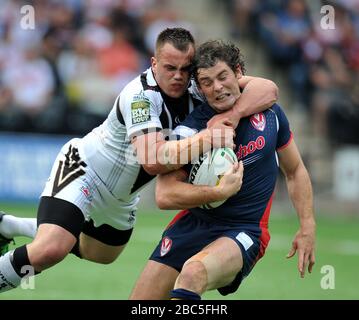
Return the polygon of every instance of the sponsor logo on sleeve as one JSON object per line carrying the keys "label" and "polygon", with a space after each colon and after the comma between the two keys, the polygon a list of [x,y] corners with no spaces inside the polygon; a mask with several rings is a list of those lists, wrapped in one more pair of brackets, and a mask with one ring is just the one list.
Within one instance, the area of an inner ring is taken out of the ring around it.
{"label": "sponsor logo on sleeve", "polygon": [[138,96],[134,96],[133,102],[131,104],[131,110],[132,124],[138,124],[146,122],[151,120],[150,111],[150,102],[148,98],[146,96],[142,95],[136,95]]}

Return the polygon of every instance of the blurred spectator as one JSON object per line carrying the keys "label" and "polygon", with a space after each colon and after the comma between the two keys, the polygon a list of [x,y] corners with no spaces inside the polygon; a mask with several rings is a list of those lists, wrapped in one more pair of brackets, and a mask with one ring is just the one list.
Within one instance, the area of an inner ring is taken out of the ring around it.
{"label": "blurred spectator", "polygon": [[12,93],[10,89],[6,87],[5,88],[1,82],[0,83],[0,128],[1,130],[10,131],[17,131],[21,126],[20,120],[17,113],[16,109],[13,107],[12,102]]}
{"label": "blurred spectator", "polygon": [[[143,22],[144,17],[139,13],[145,8],[141,8],[136,14],[132,13],[135,8],[136,1],[132,2],[127,0],[122,0],[122,4],[117,6],[110,14],[110,22],[113,32],[122,31],[128,41],[138,52],[142,57],[143,61],[147,63],[148,59],[151,54],[147,49],[144,42],[144,31],[145,33]],[[153,1],[147,0],[145,7],[149,5]],[[138,5],[145,0],[137,1],[137,5]],[[148,67],[146,65],[144,68]]]}
{"label": "blurred spectator", "polygon": [[341,100],[335,103],[333,102],[329,109],[328,114],[328,134],[329,140],[333,146],[344,144],[359,144],[359,132],[358,128],[359,118],[359,75],[356,73],[356,77],[352,79],[353,86],[349,91],[348,95],[344,95]]}
{"label": "blurred spectator", "polygon": [[279,47],[283,46],[284,52],[284,59],[287,59],[286,53],[289,53],[288,60],[290,60],[291,51],[293,51],[293,58],[297,58],[296,54],[297,48],[304,39],[308,36],[310,29],[310,23],[305,2],[302,0],[289,0],[287,5],[283,11],[279,13],[278,17],[277,26],[278,29],[277,32],[279,36],[274,38],[278,41]]}
{"label": "blurred spectator", "polygon": [[288,0],[283,8],[278,11],[269,11],[263,14],[259,21],[259,28],[261,39],[265,46],[270,59],[269,62],[274,64],[275,68],[285,68],[286,72],[288,73],[291,87],[295,96],[294,99],[299,103],[303,105],[308,101],[304,100],[307,80],[307,69],[302,57],[301,46],[304,41],[310,34],[310,22],[306,5],[304,0]]}
{"label": "blurred spectator", "polygon": [[341,105],[344,100],[346,100],[353,84],[352,73],[347,66],[340,50],[329,47],[324,50],[323,58],[316,64],[312,66],[311,71],[310,79],[314,87],[313,92],[312,105],[314,130],[315,134],[321,137],[325,137],[328,132],[327,123],[328,113],[330,109],[336,106]]}
{"label": "blurred spectator", "polygon": [[96,59],[96,51],[92,44],[88,42],[82,34],[78,34],[75,39],[73,48],[62,52],[58,60],[58,67],[61,77],[65,84],[66,94],[69,100],[69,107],[67,117],[67,133],[80,134],[100,123],[104,118],[98,114],[99,105],[98,101],[103,100],[103,96],[107,97],[108,101],[104,102],[110,104],[102,106],[103,112],[107,110],[111,105],[110,101],[113,97],[108,95],[109,84],[103,82],[101,77]]}
{"label": "blurred spectator", "polygon": [[[80,36],[96,51],[102,49],[111,45],[113,39],[113,35],[109,27],[110,23],[110,19],[109,19],[108,15],[101,11],[99,12],[94,12],[89,16],[88,16],[81,28],[75,35],[75,37]],[[73,42],[73,46],[76,45],[76,38]]]}
{"label": "blurred spectator", "polygon": [[107,15],[99,14],[92,16],[78,33],[71,49],[64,51],[60,56],[58,62],[71,104],[68,114],[67,125],[69,132],[78,134],[89,130],[96,126],[104,120],[116,97],[125,84],[134,78],[140,69],[140,56],[137,51],[127,39],[127,34],[124,33],[121,22],[113,23],[113,16],[119,17],[112,11]]}
{"label": "blurred spectator", "polygon": [[359,27],[357,31],[354,24],[351,20],[347,19],[345,25],[343,25],[343,36],[342,41],[343,53],[347,62],[349,67],[359,73]]}
{"label": "blurred spectator", "polygon": [[109,46],[99,50],[98,55],[98,59],[100,71],[104,76],[109,77],[114,77],[126,72],[132,72],[135,74],[140,68],[140,60],[136,50],[128,41],[126,38],[126,34],[123,29],[118,29],[113,31],[113,41]]}
{"label": "blurred spectator", "polygon": [[180,19],[178,15],[174,10],[164,3],[160,5],[152,7],[146,18],[146,30],[144,35],[144,39],[147,50],[149,51],[151,55],[154,53],[156,38],[159,33],[166,28],[181,27],[186,29],[190,31],[196,39],[196,32],[194,26],[190,22]]}
{"label": "blurred spectator", "polygon": [[11,91],[12,100],[10,104],[12,109],[8,111],[16,115],[16,122],[20,127],[14,129],[26,131],[43,131],[43,126],[56,126],[59,120],[53,112],[49,105],[51,101],[54,88],[54,79],[51,69],[47,63],[40,55],[38,48],[28,48],[25,52],[24,61],[16,66],[9,68],[5,67],[3,71],[2,78],[3,85],[6,89]]}
{"label": "blurred spectator", "polygon": [[230,27],[229,34],[235,39],[241,39],[250,37],[252,38],[256,38],[256,29],[255,27],[257,23],[258,13],[260,6],[258,0],[246,1],[248,0],[212,0],[212,7],[213,11],[218,11],[219,6],[224,6],[225,11],[229,19],[230,23]]}

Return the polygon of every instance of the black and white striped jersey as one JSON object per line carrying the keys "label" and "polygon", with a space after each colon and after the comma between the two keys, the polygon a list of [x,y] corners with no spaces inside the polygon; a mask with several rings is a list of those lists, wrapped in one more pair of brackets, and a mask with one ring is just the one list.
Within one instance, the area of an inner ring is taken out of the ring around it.
{"label": "black and white striped jersey", "polygon": [[150,68],[130,82],[121,92],[115,101],[114,105],[107,119],[100,125],[82,139],[79,150],[83,155],[86,162],[116,198],[126,202],[130,207],[134,202],[139,190],[154,177],[147,174],[142,167],[136,160],[130,138],[136,135],[152,130],[173,129],[198,105],[202,103],[202,99],[197,90],[196,86],[192,83],[184,96],[177,99],[170,98],[163,93],[155,81],[151,68]]}

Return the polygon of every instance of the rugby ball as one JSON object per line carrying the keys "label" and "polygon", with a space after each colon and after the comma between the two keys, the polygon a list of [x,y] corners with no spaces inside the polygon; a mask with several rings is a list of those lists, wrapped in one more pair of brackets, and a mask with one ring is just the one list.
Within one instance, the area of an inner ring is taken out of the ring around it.
{"label": "rugby ball", "polygon": [[[238,162],[237,156],[232,149],[228,148],[215,148],[208,152],[201,155],[197,161],[193,163],[190,173],[189,178],[189,183],[196,185],[203,185],[214,186],[218,185],[221,178],[234,164]],[[200,208],[205,209],[211,209],[216,208],[223,204],[226,200],[208,203],[201,205]]]}

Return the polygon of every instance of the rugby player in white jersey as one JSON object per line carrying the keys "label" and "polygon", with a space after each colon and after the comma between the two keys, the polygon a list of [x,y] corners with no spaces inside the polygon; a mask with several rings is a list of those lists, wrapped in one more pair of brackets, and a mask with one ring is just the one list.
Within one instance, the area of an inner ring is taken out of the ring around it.
{"label": "rugby player in white jersey", "polygon": [[[22,266],[31,266],[36,274],[60,262],[71,252],[84,259],[105,264],[113,262],[123,250],[131,235],[136,219],[136,206],[139,200],[139,190],[157,174],[174,170],[189,162],[199,154],[190,150],[205,152],[211,148],[226,145],[233,148],[233,128],[241,117],[264,110],[275,102],[277,97],[277,87],[271,81],[259,78],[243,77],[240,83],[243,92],[234,109],[210,124],[208,128],[200,132],[191,138],[178,141],[166,141],[163,129],[172,129],[190,113],[193,108],[201,102],[200,97],[195,94],[195,87],[190,83],[191,64],[195,49],[193,37],[188,31],[181,28],[165,29],[157,38],[155,55],[151,60],[151,67],[127,85],[117,98],[111,111],[105,122],[81,139],[73,139],[64,145],[56,159],[40,200],[37,219],[26,219],[0,214],[0,249],[4,252],[8,243],[14,236],[25,235],[34,238],[32,242],[7,253],[0,257],[0,293],[19,286],[23,275]],[[219,138],[215,137],[216,133],[225,131]]]}

